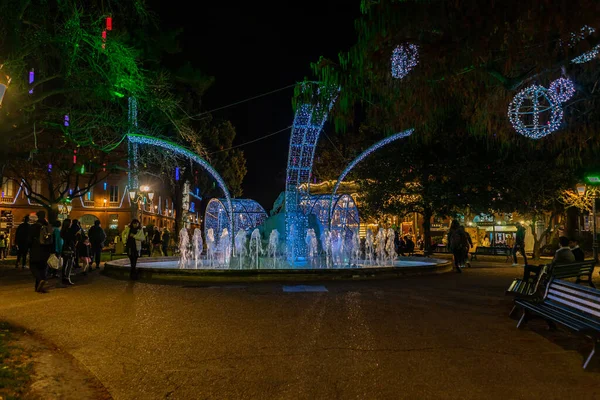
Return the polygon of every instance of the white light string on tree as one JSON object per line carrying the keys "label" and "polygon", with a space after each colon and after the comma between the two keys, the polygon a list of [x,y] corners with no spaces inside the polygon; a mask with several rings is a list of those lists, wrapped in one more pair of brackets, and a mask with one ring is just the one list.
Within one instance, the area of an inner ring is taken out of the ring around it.
{"label": "white light string on tree", "polygon": [[401,79],[408,75],[413,68],[418,64],[418,45],[408,43],[397,46],[393,51],[391,58],[391,75],[397,79]]}

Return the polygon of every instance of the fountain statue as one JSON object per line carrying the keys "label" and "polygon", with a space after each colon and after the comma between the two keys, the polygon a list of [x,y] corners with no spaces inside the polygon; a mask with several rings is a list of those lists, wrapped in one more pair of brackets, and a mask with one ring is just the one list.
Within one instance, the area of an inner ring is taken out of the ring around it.
{"label": "fountain statue", "polygon": [[247,249],[246,245],[247,241],[247,236],[245,230],[240,229],[235,237],[235,246],[236,254],[238,258],[239,262],[239,268],[242,269],[244,259],[247,254]]}
{"label": "fountain statue", "polygon": [[251,235],[249,247],[252,266],[253,264],[257,270],[259,267],[260,255],[263,253],[260,232],[258,228],[255,228]]}
{"label": "fountain statue", "polygon": [[373,264],[374,252],[374,237],[373,232],[371,229],[367,229],[365,243],[365,258],[368,262],[368,263],[372,265]]}
{"label": "fountain statue", "polygon": [[324,229],[323,233],[321,235],[321,244],[324,255],[325,253],[326,261],[326,267],[329,268],[331,267],[332,259],[332,251],[331,234],[329,230],[328,229]]}
{"label": "fountain statue", "polygon": [[179,249],[180,253],[179,266],[180,269],[184,269],[188,267],[189,253],[189,248],[190,244],[189,237],[187,229],[184,226],[179,233]]}
{"label": "fountain statue", "polygon": [[379,228],[376,238],[377,254],[377,264],[381,266],[385,265],[385,261],[386,255],[385,251],[386,237],[386,233],[384,228]]}
{"label": "fountain statue", "polygon": [[203,241],[201,232],[200,228],[196,228],[194,231],[193,238],[192,237],[193,242],[193,246],[195,263],[195,269],[198,269],[198,263],[202,266],[201,255],[203,251]]}
{"label": "fountain statue", "polygon": [[279,244],[279,232],[277,229],[273,229],[269,237],[269,241],[267,249],[268,258],[269,257],[273,259],[273,268],[276,268],[277,260],[277,252]]}
{"label": "fountain statue", "polygon": [[213,265],[215,252],[216,250],[214,232],[213,228],[209,228],[206,235],[207,255],[207,256],[209,260],[209,264],[212,268]]}
{"label": "fountain statue", "polygon": [[220,256],[219,258],[220,264],[224,266],[228,266],[229,264],[231,253],[231,242],[229,233],[227,228],[224,228],[223,230],[218,244]]}
{"label": "fountain statue", "polygon": [[393,265],[397,255],[395,249],[395,231],[391,228],[390,227],[387,231],[387,237],[386,250],[389,262],[389,265]]}

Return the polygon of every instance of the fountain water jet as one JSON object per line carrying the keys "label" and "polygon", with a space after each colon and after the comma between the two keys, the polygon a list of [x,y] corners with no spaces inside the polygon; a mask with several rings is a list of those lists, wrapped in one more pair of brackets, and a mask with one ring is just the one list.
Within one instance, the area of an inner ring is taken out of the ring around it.
{"label": "fountain water jet", "polygon": [[221,265],[228,266],[229,264],[231,253],[231,242],[229,233],[227,228],[224,228],[221,235],[218,246],[220,255],[219,260]]}
{"label": "fountain water jet", "polygon": [[365,243],[365,257],[370,265],[373,265],[374,259],[374,237],[373,232],[371,229],[367,229]]}
{"label": "fountain water jet", "polygon": [[386,233],[384,228],[379,228],[376,238],[377,254],[377,264],[381,266],[385,264],[386,253],[385,252],[386,237]]}
{"label": "fountain water jet", "polygon": [[214,257],[216,248],[215,243],[214,230],[210,227],[207,232],[206,239],[207,251],[207,255],[209,260],[209,264],[212,268],[213,267]]}
{"label": "fountain water jet", "polygon": [[314,265],[315,259],[318,255],[318,244],[315,233],[314,229],[310,228],[307,232],[305,239],[307,247],[307,256],[311,265]]}
{"label": "fountain water jet", "polygon": [[391,228],[390,227],[387,231],[387,237],[386,250],[390,266],[391,265],[392,265],[397,255],[395,249],[395,231]]}
{"label": "fountain water jet", "polygon": [[321,235],[321,245],[326,258],[326,267],[330,269],[332,262],[332,251],[331,234],[329,230],[325,229],[323,233]]}
{"label": "fountain water jet", "polygon": [[180,253],[179,266],[180,269],[184,269],[188,266],[190,241],[187,229],[184,226],[179,233],[179,249]]}
{"label": "fountain water jet", "polygon": [[256,269],[259,269],[260,256],[263,252],[261,238],[259,228],[255,228],[251,235],[249,247],[250,247],[250,254],[252,262]]}
{"label": "fountain water jet", "polygon": [[242,269],[243,262],[244,258],[247,254],[247,249],[246,245],[247,241],[247,236],[245,230],[240,229],[235,237],[235,244],[236,254],[238,258],[239,262],[239,268]]}
{"label": "fountain water jet", "polygon": [[279,244],[279,232],[277,229],[273,229],[269,237],[269,241],[267,249],[268,258],[269,257],[273,259],[273,268],[276,268],[277,260],[277,252]]}
{"label": "fountain water jet", "polygon": [[201,263],[201,255],[203,251],[203,241],[201,231],[198,227],[194,230],[193,239],[192,237],[193,243],[194,254],[195,262],[195,269],[198,269],[198,263],[202,264]]}

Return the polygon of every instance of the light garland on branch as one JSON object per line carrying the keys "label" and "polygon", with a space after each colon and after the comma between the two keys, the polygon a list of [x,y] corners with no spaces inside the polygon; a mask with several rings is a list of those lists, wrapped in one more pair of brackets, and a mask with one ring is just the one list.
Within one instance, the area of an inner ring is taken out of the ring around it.
{"label": "light garland on branch", "polygon": [[397,79],[401,79],[408,75],[413,68],[418,64],[418,46],[414,44],[403,44],[396,47],[393,51],[391,59],[391,75]]}
{"label": "light garland on branch", "polygon": [[593,60],[599,56],[600,52],[600,44],[594,46],[591,50],[571,60],[571,63],[576,64],[581,64],[586,63]]}
{"label": "light garland on branch", "polygon": [[572,81],[567,78],[561,77],[551,83],[549,87],[549,91],[553,92],[555,96],[560,103],[563,103],[567,101],[572,98],[575,93],[575,87]]}
{"label": "light garland on branch", "polygon": [[[539,139],[559,129],[563,116],[563,112],[559,101],[554,92],[539,85],[532,85],[517,94],[509,105],[508,114],[510,121],[517,132],[522,135],[534,139]],[[540,117],[545,117],[545,122],[540,121]]]}

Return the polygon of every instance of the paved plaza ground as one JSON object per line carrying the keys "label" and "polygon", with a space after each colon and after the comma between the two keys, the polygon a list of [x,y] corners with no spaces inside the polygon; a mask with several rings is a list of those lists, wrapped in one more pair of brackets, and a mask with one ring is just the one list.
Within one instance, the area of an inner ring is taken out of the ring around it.
{"label": "paved plaza ground", "polygon": [[34,293],[30,272],[0,267],[0,319],[27,328],[74,357],[102,382],[115,399],[202,399],[343,399],[350,398],[373,399],[537,399],[600,399],[600,360],[595,360],[586,373],[582,368],[583,354],[588,352],[592,344],[565,331],[549,332],[542,321],[532,321],[525,330],[516,330],[516,321],[508,317],[512,300],[503,294],[511,280],[523,270],[501,263],[479,262],[462,274],[452,273],[392,280],[310,282],[306,285],[323,285],[328,292],[284,293],[283,286],[291,283],[189,284],[162,285],[116,280],[93,273],[73,287],[58,288],[45,295]]}

